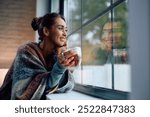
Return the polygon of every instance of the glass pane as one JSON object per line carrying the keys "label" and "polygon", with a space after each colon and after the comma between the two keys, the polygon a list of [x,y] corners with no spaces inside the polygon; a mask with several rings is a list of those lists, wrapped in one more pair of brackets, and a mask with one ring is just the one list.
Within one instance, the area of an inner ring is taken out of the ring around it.
{"label": "glass pane", "polygon": [[85,23],[86,22],[96,15],[101,12],[106,8],[109,6],[110,6],[110,0],[93,0],[95,1],[91,0],[82,0],[82,14],[83,22],[81,23]]}
{"label": "glass pane", "polygon": [[[114,87],[114,89],[124,91],[130,91],[130,67],[128,59],[128,41],[127,37],[128,27],[127,1],[124,2],[117,6],[113,10],[113,14],[109,12],[98,18],[89,24],[85,26],[81,27],[81,20],[83,24],[97,15],[110,6],[110,0],[95,0],[93,3],[93,0],[65,0],[65,14],[69,26],[70,34],[68,40],[68,46],[71,47],[79,46],[82,47],[82,67],[75,70],[74,74],[76,82],[82,84],[95,86],[107,88],[112,88],[112,84]],[[119,1],[117,0],[113,0],[113,3]],[[82,5],[82,13],[81,12],[81,3]],[[75,30],[80,29],[77,31]],[[114,79],[114,81],[111,80]]]}
{"label": "glass pane", "polygon": [[113,44],[114,48],[113,52],[114,56],[114,64],[115,62],[114,69],[115,89],[120,90],[126,91],[130,91],[130,82],[131,78],[130,73],[130,66],[128,60],[128,37],[128,19],[127,21],[128,17],[127,4],[128,3],[124,2],[118,6],[114,9],[114,14],[113,31]]}
{"label": "glass pane", "polygon": [[[108,59],[109,55],[107,54],[109,54],[109,50],[105,50],[108,48],[104,48],[104,47],[106,43],[106,41],[104,44],[104,39],[103,39],[106,34],[104,33],[103,33],[105,29],[104,28],[106,27],[104,27],[106,23],[110,21],[109,16],[108,18],[109,14],[109,13],[103,16],[104,17],[99,18],[90,24],[84,27],[83,30],[83,36],[82,40],[83,50],[83,64],[86,65],[105,65],[103,64],[108,63],[112,62],[107,60],[110,60]],[[112,46],[112,42],[113,41],[108,42],[111,44],[110,46]],[[111,47],[110,48],[111,50]]]}
{"label": "glass pane", "polygon": [[69,32],[69,34],[74,31],[78,29],[81,25],[81,0],[65,0],[65,5],[64,10],[66,11],[65,16],[67,20]]}
{"label": "glass pane", "polygon": [[[109,13],[108,13],[94,21],[90,24],[84,27],[82,32],[83,32],[82,44],[83,56],[82,64],[83,64],[82,74],[82,78],[83,84],[91,85],[100,87],[111,88],[112,83],[111,82],[112,77],[111,75],[112,73],[111,64],[107,64],[112,62],[110,61],[109,60],[109,55],[110,53],[102,46],[104,45],[102,41],[103,35],[104,25],[111,20],[109,18]],[[112,43],[111,44],[112,46]]]}
{"label": "glass pane", "polygon": [[[81,30],[79,30],[79,31],[75,33],[68,37],[68,48],[71,48],[76,47],[78,47],[76,46],[81,47]],[[81,66],[80,66],[74,70],[73,75],[76,83],[80,83],[81,84],[82,83],[81,72]]]}
{"label": "glass pane", "polygon": [[72,35],[68,37],[68,47],[70,48],[78,46],[81,47],[81,30],[77,31],[77,32],[72,34]]}
{"label": "glass pane", "polygon": [[59,0],[51,0],[51,5],[52,3],[51,8],[51,12],[59,12]]}

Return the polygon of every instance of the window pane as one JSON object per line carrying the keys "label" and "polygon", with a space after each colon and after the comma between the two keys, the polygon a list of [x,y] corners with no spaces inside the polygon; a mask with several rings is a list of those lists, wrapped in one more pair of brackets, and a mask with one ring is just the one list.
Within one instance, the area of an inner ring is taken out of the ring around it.
{"label": "window pane", "polygon": [[67,20],[69,32],[69,34],[74,31],[78,29],[81,25],[81,0],[65,0],[65,5],[64,10],[66,11],[65,16]]}
{"label": "window pane", "polygon": [[81,30],[77,31],[76,33],[74,33],[68,37],[68,47],[70,48],[78,46],[81,47]]}
{"label": "window pane", "polygon": [[[128,53],[128,38],[127,40],[128,26],[127,1],[124,2],[120,0],[69,0],[65,0],[65,9],[66,13],[65,14],[68,24],[70,32],[68,45],[71,47],[79,46],[82,47],[82,63],[81,67],[75,70],[74,74],[76,82],[82,84],[95,86],[113,89],[124,91],[130,91],[130,67],[128,59],[129,58]],[[110,1],[114,3],[118,1],[123,2],[119,4],[121,5],[113,6],[115,8],[110,7]],[[102,11],[106,11],[109,6],[109,12],[105,13]],[[90,20],[89,24],[85,23]],[[92,21],[91,20],[93,18],[97,18]],[[98,15],[103,14],[100,16]]]}
{"label": "window pane", "polygon": [[102,65],[106,63],[107,59],[107,56],[106,58],[105,53],[100,51],[101,41],[101,33],[103,30],[103,24],[104,26],[105,22],[108,22],[109,18],[108,19],[108,14],[107,14],[102,17],[96,20],[90,24],[84,27],[83,30],[83,34],[82,32],[83,36],[82,40],[83,48],[83,65]]}
{"label": "window pane", "polygon": [[51,0],[51,5],[52,3],[51,8],[51,12],[59,12],[59,0]]}
{"label": "window pane", "polygon": [[127,36],[128,30],[128,17],[127,4],[128,3],[124,2],[118,6],[114,9],[114,14],[113,31],[113,44],[114,48],[113,52],[114,56],[114,62],[115,64],[114,69],[115,89],[120,90],[126,91],[130,91],[130,79],[131,81],[130,72],[130,66],[128,60],[128,40]]}
{"label": "window pane", "polygon": [[[79,47],[81,47],[81,30],[79,30],[79,31],[75,33],[68,37],[68,48]],[[82,83],[81,70],[81,66],[80,66],[74,70],[73,75],[76,83],[80,83],[81,84]]]}
{"label": "window pane", "polygon": [[[111,77],[112,79],[111,72],[112,72],[111,67],[111,61],[109,61],[109,52],[102,46],[103,44],[101,40],[103,36],[103,33],[102,33],[104,29],[103,30],[105,24],[110,21],[109,17],[109,13],[108,13],[103,16],[99,18],[83,28],[82,35],[83,35],[82,42],[83,58],[82,62],[83,66],[82,73],[83,84],[91,85],[100,87],[111,88]],[[110,64],[107,64],[108,63]]]}
{"label": "window pane", "polygon": [[100,12],[102,12],[106,7],[110,6],[110,0],[93,0],[95,1],[91,0],[82,0],[82,14],[83,22],[81,23],[85,23],[86,22],[96,15]]}

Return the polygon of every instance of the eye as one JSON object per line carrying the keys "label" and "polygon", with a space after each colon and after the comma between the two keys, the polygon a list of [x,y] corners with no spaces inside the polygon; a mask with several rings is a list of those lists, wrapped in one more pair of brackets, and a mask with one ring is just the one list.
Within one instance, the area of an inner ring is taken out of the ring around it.
{"label": "eye", "polygon": [[59,30],[63,30],[63,27],[58,27]]}
{"label": "eye", "polygon": [[68,32],[68,29],[65,29],[66,32]]}

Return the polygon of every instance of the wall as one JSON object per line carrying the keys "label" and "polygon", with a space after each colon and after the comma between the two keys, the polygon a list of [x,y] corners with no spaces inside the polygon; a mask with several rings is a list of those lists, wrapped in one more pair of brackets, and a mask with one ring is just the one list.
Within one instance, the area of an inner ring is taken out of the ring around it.
{"label": "wall", "polygon": [[35,17],[36,13],[36,0],[0,0],[0,68],[9,68],[10,64],[11,64],[14,57],[15,57],[17,48],[23,43],[27,41],[32,40],[32,42],[35,38],[35,34],[31,27],[31,22],[33,17]]}
{"label": "wall", "polygon": [[132,78],[132,85],[131,90],[132,90],[130,99],[150,99],[150,1],[148,0],[129,0],[129,42],[130,50],[129,48],[130,58]]}

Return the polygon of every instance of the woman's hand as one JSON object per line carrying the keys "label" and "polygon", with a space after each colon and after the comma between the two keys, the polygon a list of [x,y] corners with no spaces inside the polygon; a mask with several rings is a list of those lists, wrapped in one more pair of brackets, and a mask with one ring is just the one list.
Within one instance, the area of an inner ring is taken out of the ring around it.
{"label": "woman's hand", "polygon": [[73,51],[72,52],[71,50],[62,52],[58,55],[58,59],[59,63],[65,67],[73,67],[77,66],[79,62],[79,58],[77,54],[78,53],[76,53]]}

